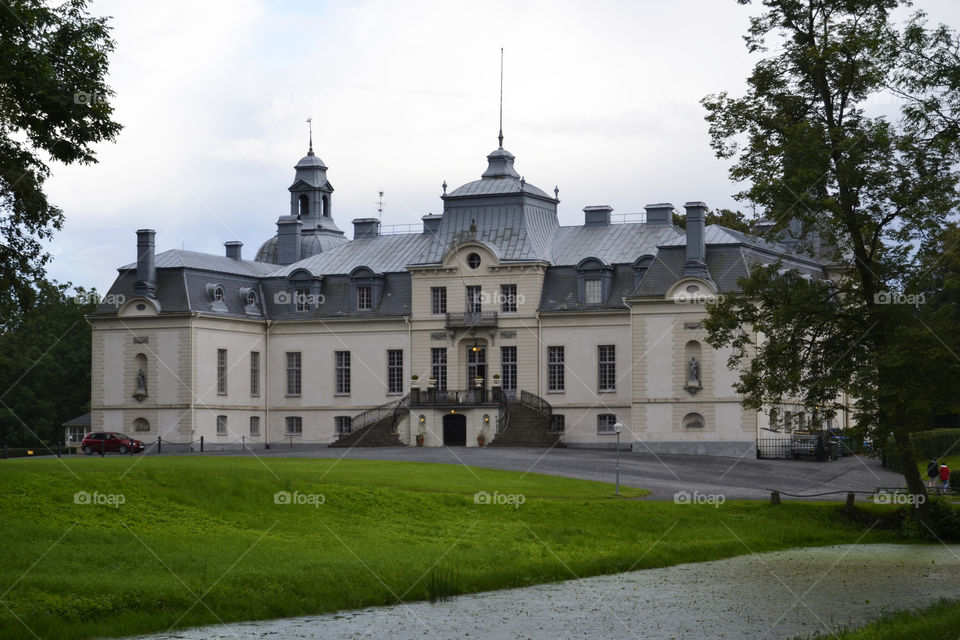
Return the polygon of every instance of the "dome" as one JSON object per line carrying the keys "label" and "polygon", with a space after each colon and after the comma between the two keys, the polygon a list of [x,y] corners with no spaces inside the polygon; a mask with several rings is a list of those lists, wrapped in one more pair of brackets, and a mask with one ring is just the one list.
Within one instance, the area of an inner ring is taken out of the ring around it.
{"label": "dome", "polygon": [[444,197],[456,197],[523,193],[553,200],[549,195],[534,185],[527,183],[514,168],[515,156],[501,147],[487,155],[488,167],[479,180],[467,183],[455,189]]}
{"label": "dome", "polygon": [[325,170],[328,168],[324,165],[323,161],[310,150],[307,155],[301,158],[294,167],[295,169],[310,168],[320,168]]}
{"label": "dome", "polygon": [[[301,236],[300,249],[300,260],[304,259],[338,247],[350,241],[342,235],[338,235],[326,233],[306,233]],[[258,251],[254,259],[258,262],[277,264],[278,237],[274,236],[263,244]]]}

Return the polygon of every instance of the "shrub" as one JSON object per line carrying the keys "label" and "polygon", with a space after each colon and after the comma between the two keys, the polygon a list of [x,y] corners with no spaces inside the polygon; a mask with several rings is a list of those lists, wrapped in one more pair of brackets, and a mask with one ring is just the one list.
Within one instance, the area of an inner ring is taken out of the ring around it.
{"label": "shrub", "polygon": [[[914,447],[916,459],[920,460],[939,459],[945,456],[948,452],[960,450],[957,444],[960,439],[960,429],[932,429],[911,434],[911,441]],[[887,467],[894,471],[903,471],[900,467],[900,461],[898,456],[887,456]]]}
{"label": "shrub", "polygon": [[906,537],[945,542],[955,542],[960,541],[960,509],[954,508],[948,501],[941,499],[931,499],[929,506],[929,521],[927,525],[920,523],[916,518],[916,509],[910,509],[904,522],[903,530]]}

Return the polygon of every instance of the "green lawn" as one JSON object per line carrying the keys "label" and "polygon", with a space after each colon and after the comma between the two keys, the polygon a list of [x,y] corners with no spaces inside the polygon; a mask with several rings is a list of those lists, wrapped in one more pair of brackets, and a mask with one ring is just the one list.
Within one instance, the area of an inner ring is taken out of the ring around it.
{"label": "green lawn", "polygon": [[956,640],[960,634],[960,602],[952,601],[943,601],[930,607],[916,611],[898,613],[882,619],[859,629],[840,633],[834,636],[839,640]]}
{"label": "green lawn", "polygon": [[[641,490],[627,489],[616,499],[609,484],[459,466],[378,461],[207,457],[144,458],[112,456],[105,459],[18,459],[0,463],[0,534],[4,543],[0,579],[0,637],[31,636],[26,627],[42,638],[76,638],[140,633],[201,624],[300,615],[429,598],[432,592],[473,592],[808,545],[894,541],[894,533],[873,530],[868,535],[840,515],[837,505],[803,503],[727,502],[719,507],[643,501]],[[476,491],[523,496],[523,504],[474,504]],[[301,504],[276,504],[278,490],[298,495]],[[106,504],[76,504],[74,496],[79,490]]]}

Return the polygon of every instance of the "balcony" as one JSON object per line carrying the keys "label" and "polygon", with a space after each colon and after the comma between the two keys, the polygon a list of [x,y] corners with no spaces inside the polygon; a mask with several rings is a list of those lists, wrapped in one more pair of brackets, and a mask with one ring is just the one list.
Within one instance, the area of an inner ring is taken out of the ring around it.
{"label": "balcony", "polygon": [[446,313],[446,328],[465,328],[494,327],[498,326],[498,312],[466,312],[462,313]]}

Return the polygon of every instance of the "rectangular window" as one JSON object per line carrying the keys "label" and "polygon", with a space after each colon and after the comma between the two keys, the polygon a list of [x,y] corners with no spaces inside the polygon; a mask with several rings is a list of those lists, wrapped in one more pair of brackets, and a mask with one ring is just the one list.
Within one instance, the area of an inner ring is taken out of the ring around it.
{"label": "rectangular window", "polygon": [[597,304],[602,302],[602,281],[598,278],[584,279],[584,302],[588,304]]}
{"label": "rectangular window", "polygon": [[387,350],[387,371],[388,393],[402,393],[403,389],[403,350]]}
{"label": "rectangular window", "polygon": [[227,349],[217,349],[217,391],[218,395],[227,395]]}
{"label": "rectangular window", "polygon": [[309,288],[299,288],[294,291],[295,299],[295,308],[296,312],[306,312],[310,311],[311,293]]}
{"label": "rectangular window", "polygon": [[597,417],[597,434],[614,434],[615,430],[614,426],[618,420],[615,414],[599,414]]}
{"label": "rectangular window", "polygon": [[481,286],[466,286],[466,311],[469,313],[480,313],[482,310],[481,298],[482,300],[482,290]]}
{"label": "rectangular window", "polygon": [[431,290],[431,312],[435,315],[447,314],[447,306],[446,287],[433,287]]}
{"label": "rectangular window", "polygon": [[517,390],[517,346],[501,346],[501,381],[503,390]]}
{"label": "rectangular window", "polygon": [[432,368],[431,375],[436,381],[437,390],[444,391],[447,389],[447,348],[431,348],[431,360]]}
{"label": "rectangular window", "polygon": [[501,302],[501,311],[504,313],[510,313],[517,312],[517,284],[506,284],[500,286]]}
{"label": "rectangular window", "polygon": [[357,310],[368,310],[372,309],[372,290],[370,286],[366,285],[361,285],[356,287],[357,299]]}
{"label": "rectangular window", "polygon": [[300,396],[302,380],[301,375],[301,352],[286,352],[286,395],[291,396]]}
{"label": "rectangular window", "polygon": [[216,432],[218,436],[227,436],[227,416],[223,415],[218,415],[216,418]]}
{"label": "rectangular window", "polygon": [[598,369],[599,391],[604,392],[611,392],[616,390],[616,381],[615,345],[598,345]]}
{"label": "rectangular window", "polygon": [[352,416],[335,416],[335,434],[340,435],[349,434],[352,429]]}
{"label": "rectangular window", "polygon": [[259,383],[260,361],[260,353],[256,351],[250,351],[250,395],[255,397],[259,395]]}
{"label": "rectangular window", "polygon": [[564,346],[548,346],[548,391],[555,392],[563,392],[565,389],[564,350]]}
{"label": "rectangular window", "polygon": [[288,416],[285,420],[285,426],[286,428],[285,435],[302,435],[302,417],[296,416]]}
{"label": "rectangular window", "polygon": [[251,416],[249,420],[249,436],[260,436],[260,416]]}
{"label": "rectangular window", "polygon": [[350,360],[350,351],[335,351],[335,395],[345,395],[350,394],[351,381]]}
{"label": "rectangular window", "polygon": [[550,426],[550,430],[555,433],[565,433],[565,415],[561,414],[553,414],[551,420]]}

